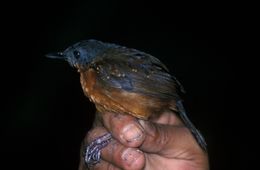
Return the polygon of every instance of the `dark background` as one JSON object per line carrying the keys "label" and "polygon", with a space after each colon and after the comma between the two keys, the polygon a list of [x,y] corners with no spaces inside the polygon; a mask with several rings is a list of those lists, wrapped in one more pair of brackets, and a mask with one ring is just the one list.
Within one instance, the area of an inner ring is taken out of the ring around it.
{"label": "dark background", "polygon": [[1,18],[2,50],[1,55],[2,93],[1,97],[5,101],[2,108],[1,153],[3,163],[1,169],[77,169],[80,142],[91,125],[95,108],[84,96],[80,86],[78,73],[65,62],[48,59],[43,56],[47,53],[60,50],[80,40],[92,38],[104,41],[116,43],[141,50],[160,58],[183,84],[187,92],[184,96],[185,105],[193,122],[204,135],[208,143],[211,169],[248,169],[256,158],[251,155],[254,145],[250,140],[254,137],[250,127],[251,117],[249,111],[250,106],[245,103],[252,100],[245,97],[246,92],[253,93],[253,89],[248,88],[249,81],[246,73],[248,56],[239,57],[245,47],[245,38],[252,31],[246,26],[248,22],[243,4],[211,3],[189,3],[179,4],[125,1],[82,1],[50,2],[46,1],[22,2],[12,2],[1,7],[8,10],[2,13]]}

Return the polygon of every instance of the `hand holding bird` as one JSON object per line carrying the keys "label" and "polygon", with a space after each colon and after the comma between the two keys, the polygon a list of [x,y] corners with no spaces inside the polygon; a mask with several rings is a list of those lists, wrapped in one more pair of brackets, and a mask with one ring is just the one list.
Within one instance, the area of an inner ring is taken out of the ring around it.
{"label": "hand holding bird", "polygon": [[[130,115],[138,119],[151,122],[155,120],[157,121],[162,118],[164,113],[172,113],[172,115],[177,115],[178,125],[184,124],[190,131],[201,148],[206,152],[206,143],[202,135],[195,127],[189,119],[184,109],[179,93],[183,91],[183,88],[178,80],[174,76],[170,74],[166,66],[160,60],[149,54],[138,50],[110,43],[106,43],[95,40],[85,40],[72,45],[62,52],[48,54],[48,58],[55,58],[67,60],[70,65],[76,68],[80,74],[80,81],[85,95],[95,104],[97,111],[97,117],[96,122],[100,122],[105,113],[110,112],[120,114]],[[92,166],[100,162],[101,150],[108,145],[112,137],[111,133],[106,133],[93,140],[86,148],[84,158],[87,165]]]}

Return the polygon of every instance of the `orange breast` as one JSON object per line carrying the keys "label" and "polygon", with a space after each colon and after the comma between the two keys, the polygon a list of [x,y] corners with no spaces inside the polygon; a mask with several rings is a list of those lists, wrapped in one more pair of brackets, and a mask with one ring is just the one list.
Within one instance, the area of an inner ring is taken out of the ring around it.
{"label": "orange breast", "polygon": [[[86,96],[88,96],[91,101],[95,103],[96,107],[100,112],[109,111],[120,113],[130,114],[138,118],[144,119],[148,119],[152,113],[160,113],[167,108],[169,108],[169,101],[164,101],[141,94],[126,91],[119,89],[108,87],[104,88],[98,81],[97,77],[98,75],[95,70],[91,69],[86,70],[88,71],[81,71],[81,84],[84,92]],[[175,103],[174,101],[170,103]]]}

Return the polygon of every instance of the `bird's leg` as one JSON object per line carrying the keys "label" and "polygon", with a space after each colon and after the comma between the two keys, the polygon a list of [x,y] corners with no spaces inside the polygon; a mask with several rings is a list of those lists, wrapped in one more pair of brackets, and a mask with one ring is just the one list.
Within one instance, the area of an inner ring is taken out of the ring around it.
{"label": "bird's leg", "polygon": [[99,137],[90,143],[85,149],[84,159],[87,166],[92,166],[99,162],[100,161],[101,151],[102,148],[106,147],[112,138],[111,134],[109,133],[107,133],[102,136]]}

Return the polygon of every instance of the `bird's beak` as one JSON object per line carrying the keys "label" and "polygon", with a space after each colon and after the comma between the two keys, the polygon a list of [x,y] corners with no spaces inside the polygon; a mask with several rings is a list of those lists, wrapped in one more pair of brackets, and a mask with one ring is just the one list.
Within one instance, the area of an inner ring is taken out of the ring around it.
{"label": "bird's beak", "polygon": [[58,52],[56,53],[50,53],[46,55],[46,57],[56,59],[64,59],[67,57],[62,53],[64,52]]}

